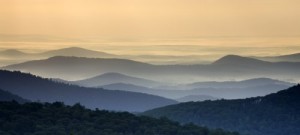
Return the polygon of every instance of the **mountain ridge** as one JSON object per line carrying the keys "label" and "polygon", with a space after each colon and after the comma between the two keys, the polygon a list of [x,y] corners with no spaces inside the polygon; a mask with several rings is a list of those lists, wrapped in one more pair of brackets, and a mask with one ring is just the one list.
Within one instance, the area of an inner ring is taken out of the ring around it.
{"label": "mountain ridge", "polygon": [[84,48],[76,47],[67,47],[69,48],[65,48],[54,50],[48,51],[41,53],[37,54],[40,55],[44,55],[48,57],[51,56],[69,56],[86,57],[111,57],[115,56],[115,55],[103,52],[90,50]]}
{"label": "mountain ridge", "polygon": [[269,62],[260,60],[248,57],[241,56],[237,55],[227,55],[225,56],[224,56],[212,63],[214,65],[226,64],[237,63],[247,64],[251,63],[249,64],[255,63],[266,64],[271,62]]}
{"label": "mountain ridge", "polygon": [[243,134],[264,135],[280,135],[284,134],[291,135],[297,135],[300,133],[300,129],[298,125],[300,124],[300,119],[298,119],[300,116],[300,98],[299,100],[300,92],[300,84],[294,86],[276,93],[270,94],[266,96],[243,99],[227,100],[208,101],[200,102],[190,102],[167,106],[147,111],[142,114],[155,117],[161,117],[163,116],[182,123],[187,123],[192,122],[199,125],[206,126],[210,128],[221,128],[232,131],[237,131]]}
{"label": "mountain ridge", "polygon": [[154,81],[141,78],[129,76],[130,75],[125,75],[120,73],[112,72],[108,72],[110,73],[106,73],[82,80],[74,81],[71,82],[73,83],[81,86],[90,87],[99,87],[99,86],[112,84],[119,83],[126,83],[144,86],[147,87],[153,87],[159,85],[159,83]]}
{"label": "mountain ridge", "polygon": [[69,105],[72,105],[79,102],[80,103],[91,109],[99,108],[103,109],[119,111],[123,111],[138,112],[145,110],[148,108],[153,108],[159,106],[178,103],[176,101],[169,99],[153,95],[133,92],[128,92],[117,90],[107,90],[99,88],[87,88],[74,85],[55,82],[50,79],[41,78],[41,77],[25,73],[0,70],[0,88],[8,90],[12,93],[32,101],[51,102],[62,101]]}
{"label": "mountain ridge", "polygon": [[[154,87],[152,88],[145,87],[132,84],[118,83],[100,86],[102,88],[113,90],[121,90],[128,91],[145,93],[149,94],[162,96],[168,98],[175,99],[175,100],[184,96],[195,95],[209,95],[215,97],[227,99],[234,99],[247,98],[255,96],[263,96],[292,86],[296,84],[275,80],[267,79],[271,82],[263,82],[263,81],[256,85],[248,82],[247,80],[239,82],[229,83],[219,82],[215,82],[211,84],[206,84],[204,81],[204,84],[194,86],[190,86],[190,84],[184,85],[180,85],[170,86],[167,88]],[[254,80],[256,79],[251,79]]]}
{"label": "mountain ridge", "polygon": [[7,91],[3,90],[0,88],[0,101],[3,101],[1,102],[6,101],[15,101],[19,103],[23,103],[30,102],[30,101],[19,96],[11,93]]}
{"label": "mountain ridge", "polygon": [[[238,80],[252,78],[262,78],[260,77],[274,78],[282,80],[287,80],[294,79],[295,81],[300,80],[300,62],[280,62],[274,63],[255,60],[249,58],[251,62],[241,60],[230,62],[222,60],[222,64],[192,65],[154,65],[142,62],[124,59],[104,58],[92,58],[72,57],[59,56],[46,59],[34,61],[29,61],[24,63],[11,65],[2,68],[4,69],[13,70],[19,70],[24,72],[28,72],[48,78],[60,78],[66,80],[79,80],[110,72],[115,72],[141,78],[153,80],[161,82],[191,82],[188,80],[204,80],[227,80],[236,79]],[[244,57],[238,57],[240,58],[244,59]]]}
{"label": "mountain ridge", "polygon": [[274,62],[285,62],[283,61],[288,62],[300,62],[300,53],[296,53],[292,54],[288,54],[284,55],[273,56],[259,57],[255,57],[255,58],[267,61]]}

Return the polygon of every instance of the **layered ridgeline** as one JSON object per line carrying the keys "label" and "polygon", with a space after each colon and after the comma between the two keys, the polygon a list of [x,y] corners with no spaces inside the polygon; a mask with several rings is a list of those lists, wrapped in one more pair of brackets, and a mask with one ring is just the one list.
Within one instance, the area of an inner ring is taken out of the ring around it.
{"label": "layered ridgeline", "polygon": [[0,57],[11,58],[19,59],[18,58],[18,57],[33,58],[44,58],[56,56],[68,56],[87,57],[93,57],[91,58],[98,57],[113,57],[117,55],[109,54],[104,52],[94,51],[82,48],[76,47],[69,47],[71,48],[66,48],[54,50],[44,52],[40,53],[26,53],[19,50],[11,49],[0,51]]}
{"label": "layered ridgeline", "polygon": [[66,48],[54,50],[38,53],[31,53],[23,52],[19,50],[11,49],[0,51],[0,66],[2,66],[19,63],[32,60],[43,59],[55,56],[74,56],[81,57],[100,58],[110,58],[117,57],[116,55],[110,54],[103,52],[95,51],[77,47],[69,47],[71,48]]}
{"label": "layered ridgeline", "polygon": [[3,69],[14,70],[18,70],[31,73],[49,78],[59,78],[67,80],[76,80],[89,78],[101,74],[114,72],[157,81],[175,82],[186,83],[188,82],[210,80],[220,81],[236,79],[237,80],[242,80],[250,78],[259,78],[263,77],[270,78],[276,78],[282,80],[300,80],[300,62],[268,62],[250,58],[233,55],[228,55],[210,64],[204,65],[155,65],[124,59],[113,59],[91,58],[68,57],[60,56],[48,58],[48,59],[32,61],[3,67]]}
{"label": "layered ridgeline", "polygon": [[267,61],[274,62],[300,62],[300,53],[294,53],[296,54],[291,54],[276,56],[260,57],[256,57],[256,58]]}
{"label": "layered ridgeline", "polygon": [[118,73],[105,73],[91,78],[75,81],[70,82],[70,83],[75,84],[86,87],[100,87],[100,86],[112,84],[117,83],[131,84],[148,87],[153,87],[161,85],[159,82],[156,82],[154,81],[141,78],[134,77]]}
{"label": "layered ridgeline", "polygon": [[264,97],[259,97],[246,99],[234,100],[221,100],[215,101],[193,102],[184,103],[160,108],[144,112],[143,115],[158,117],[166,116],[166,117],[179,122],[183,123],[187,123],[192,122],[196,124],[206,126],[210,128],[224,128],[222,129],[237,131],[243,134],[258,135],[300,135],[300,129],[300,85],[295,86],[274,94],[271,94]]}
{"label": "layered ridgeline", "polygon": [[129,113],[113,112],[103,111],[97,110],[93,111],[85,108],[79,104],[72,106],[67,106],[62,103],[56,102],[52,104],[46,103],[47,104],[35,103],[18,104],[17,102],[0,102],[0,135],[10,135],[14,134],[19,135],[47,135],[45,134],[54,135],[240,135],[237,133],[226,132],[222,130],[210,130],[206,128],[193,125],[193,124],[182,125],[164,118],[160,119],[156,119],[147,117],[139,117]]}
{"label": "layered ridgeline", "polygon": [[13,49],[11,49],[0,51],[0,66],[8,65],[10,64],[14,64],[31,60],[42,59],[57,56],[73,56],[78,57],[99,58],[123,58],[147,62],[158,64],[169,64],[174,63],[172,64],[187,63],[192,63],[207,62],[207,60],[204,60],[202,56],[200,55],[186,55],[184,56],[168,55],[120,55],[112,54],[104,52],[85,49],[86,48],[72,47],[68,47],[70,48],[65,48],[37,53],[33,53],[23,52],[19,50]]}
{"label": "layered ridgeline", "polygon": [[[116,90],[121,90],[128,91],[145,93],[162,96],[168,98],[177,99],[185,97],[185,101],[195,101],[199,100],[199,101],[207,99],[211,99],[212,100],[217,98],[232,99],[246,98],[248,97],[263,96],[272,93],[277,92],[283,89],[289,88],[295,84],[277,80],[266,78],[256,78],[252,79],[240,81],[235,81],[213,82],[200,82],[189,84],[178,85],[170,86],[163,86],[151,88],[134,84],[130,84],[126,83],[118,82],[115,79],[115,83],[101,86],[98,86],[105,89]],[[207,95],[214,97],[215,98],[203,98],[203,95]],[[201,97],[197,98],[192,95],[202,95]],[[98,83],[101,84],[101,82]],[[181,101],[183,100],[178,100]]]}
{"label": "layered ridgeline", "polygon": [[33,101],[50,102],[60,101],[64,102],[69,105],[72,105],[76,103],[80,103],[89,108],[93,109],[97,108],[110,110],[123,111],[138,112],[147,110],[153,108],[177,103],[176,101],[157,96],[147,94],[131,92],[112,90],[107,90],[100,88],[86,88],[73,85],[56,82],[29,74],[19,72],[15,72],[7,71],[0,70],[0,88],[4,89],[23,98]]}
{"label": "layered ridgeline", "polygon": [[19,103],[25,103],[30,101],[25,99],[24,99],[21,97],[17,95],[11,93],[7,91],[0,89],[0,101],[15,101]]}

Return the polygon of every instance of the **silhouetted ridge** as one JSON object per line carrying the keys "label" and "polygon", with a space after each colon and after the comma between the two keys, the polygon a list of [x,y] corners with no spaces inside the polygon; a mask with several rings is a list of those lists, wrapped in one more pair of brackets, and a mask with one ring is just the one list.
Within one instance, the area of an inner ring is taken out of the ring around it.
{"label": "silhouetted ridge", "polygon": [[300,53],[294,53],[296,54],[291,54],[276,56],[259,57],[256,57],[259,59],[272,62],[300,62]]}
{"label": "silhouetted ridge", "polygon": [[7,91],[0,89],[0,101],[17,101],[18,103],[22,103],[29,102],[29,100],[24,99],[17,95],[11,93]]}
{"label": "silhouetted ridge", "polygon": [[110,110],[123,111],[137,112],[144,111],[148,109],[177,103],[176,101],[161,97],[147,94],[114,90],[116,91],[101,89],[103,88],[86,88],[52,81],[51,79],[46,79],[36,76],[19,72],[15,72],[7,71],[0,70],[0,87],[14,94],[16,94],[26,99],[33,101],[49,102],[62,101],[69,105],[72,105],[76,103],[80,103],[84,105],[89,108],[93,109],[97,108]]}
{"label": "silhouetted ridge", "polygon": [[264,61],[263,61],[252,58],[239,56],[237,55],[229,55],[225,56],[221,58],[213,63],[211,63],[216,65],[220,64],[254,64],[269,63]]}
{"label": "silhouetted ridge", "polygon": [[141,78],[134,77],[118,73],[110,72],[111,73],[106,73],[90,78],[82,80],[76,81],[74,81],[74,84],[77,84],[81,86],[90,87],[96,87],[104,85],[119,83],[133,84],[138,85],[149,87],[151,87],[155,85],[158,85],[158,82]]}
{"label": "silhouetted ridge", "polygon": [[188,85],[193,88],[209,87],[214,88],[226,88],[243,87],[254,87],[268,85],[285,85],[290,87],[291,86],[295,85],[295,84],[278,80],[267,78],[253,78],[255,79],[251,79],[239,81],[228,81],[218,82],[214,81],[206,82],[196,82]]}
{"label": "silhouetted ridge", "polygon": [[[51,57],[45,60],[50,61],[63,61],[67,62],[72,61],[80,61],[82,60],[83,62],[90,61],[100,62],[111,61],[111,63],[123,62],[124,63],[128,62],[129,64],[131,63],[138,64],[142,62],[139,62],[131,60],[126,59],[110,58],[90,58],[84,57],[68,56],[55,56]],[[43,60],[38,60],[41,61]],[[142,63],[145,64],[147,63]]]}
{"label": "silhouetted ridge", "polygon": [[71,47],[67,48],[64,48],[56,50],[48,51],[40,54],[43,55],[52,56],[56,55],[69,56],[76,56],[83,57],[85,56],[90,57],[109,56],[114,56],[113,54],[109,54],[104,52],[95,51],[82,48],[78,47]]}
{"label": "silhouetted ridge", "polygon": [[80,80],[106,73],[113,72],[154,80],[169,82],[165,80],[173,80],[177,82],[187,82],[186,78],[204,78],[208,80],[218,79],[218,81],[223,80],[253,78],[267,77],[268,78],[277,78],[281,80],[295,79],[295,80],[299,79],[299,73],[300,63],[272,63],[244,57],[234,56],[228,56],[221,59],[212,64],[206,65],[154,65],[141,62],[123,59],[93,58],[67,57],[61,57],[61,56],[42,60],[25,62],[25,63],[10,65],[2,68],[4,69],[15,70],[32,73],[41,76],[49,78],[60,78],[66,80]]}
{"label": "silhouetted ridge", "polygon": [[300,97],[300,86],[299,84],[285,90],[279,91],[279,92],[262,97],[234,100],[223,100],[199,102],[191,102],[168,106],[148,111],[143,114],[150,116],[159,117],[165,116],[173,120],[178,121],[182,123],[187,123],[191,122],[211,128],[224,128],[222,129],[237,131],[243,134],[258,135],[299,135],[300,131]]}
{"label": "silhouetted ridge", "polygon": [[[300,84],[297,85],[292,87],[291,87],[286,90],[283,90],[273,94],[268,95],[263,98],[265,103],[265,101],[266,101],[275,105],[276,106],[280,106],[284,107],[288,109],[287,107],[296,107],[293,109],[300,109],[299,104],[300,106]],[[298,110],[299,111],[300,113],[300,110]]]}

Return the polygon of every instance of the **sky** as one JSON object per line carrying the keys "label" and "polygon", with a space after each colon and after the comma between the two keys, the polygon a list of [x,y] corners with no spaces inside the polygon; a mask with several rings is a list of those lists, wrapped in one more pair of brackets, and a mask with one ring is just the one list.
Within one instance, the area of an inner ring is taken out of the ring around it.
{"label": "sky", "polygon": [[[274,55],[300,52],[300,0],[0,0],[0,50],[10,48],[27,50],[28,51],[40,51],[75,46],[104,51],[112,53],[126,54],[130,53],[135,54],[193,55],[241,53],[245,55]],[[168,44],[170,47],[163,47]],[[180,51],[173,51],[179,48]]]}

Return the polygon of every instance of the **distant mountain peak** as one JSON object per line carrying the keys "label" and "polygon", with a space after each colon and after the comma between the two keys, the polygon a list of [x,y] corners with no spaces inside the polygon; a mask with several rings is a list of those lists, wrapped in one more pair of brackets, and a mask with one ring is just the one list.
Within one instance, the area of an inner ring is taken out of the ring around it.
{"label": "distant mountain peak", "polygon": [[[114,79],[118,80],[123,79],[127,80],[131,79],[140,80],[145,80],[145,79],[134,77],[127,75],[115,72],[109,72],[107,73],[106,73],[93,77],[86,79],[87,80],[103,79]],[[149,81],[151,80],[146,80]]]}
{"label": "distant mountain peak", "polygon": [[150,87],[158,85],[160,83],[150,80],[149,80],[142,78],[135,77],[119,73],[115,72],[109,72],[93,77],[82,80],[79,80],[75,82],[76,84],[87,87],[96,87],[105,85],[118,83],[131,84],[142,86]]}
{"label": "distant mountain peak", "polygon": [[42,53],[45,55],[49,55],[56,56],[54,55],[70,56],[84,56],[84,57],[88,56],[92,57],[109,56],[113,56],[115,55],[104,52],[96,51],[83,48],[77,47],[67,47],[69,48],[65,48],[54,50],[53,50],[46,52]]}
{"label": "distant mountain peak", "polygon": [[9,55],[23,55],[27,54],[23,52],[15,49],[6,49],[8,50],[1,51],[0,54]]}
{"label": "distant mountain peak", "polygon": [[227,55],[217,60],[213,63],[211,64],[230,64],[237,63],[235,64],[240,63],[267,63],[267,62],[259,60],[253,58],[245,57],[237,55]]}
{"label": "distant mountain peak", "polygon": [[113,58],[95,58],[85,57],[81,56],[83,57],[77,56],[64,56],[58,55],[56,56],[50,57],[46,59],[42,59],[45,60],[63,60],[67,61],[72,60],[87,60],[85,61],[97,60],[102,61],[100,60],[105,61],[109,61],[118,63],[123,62],[131,64],[144,64],[151,65],[147,63],[144,63],[132,60],[127,59]]}

